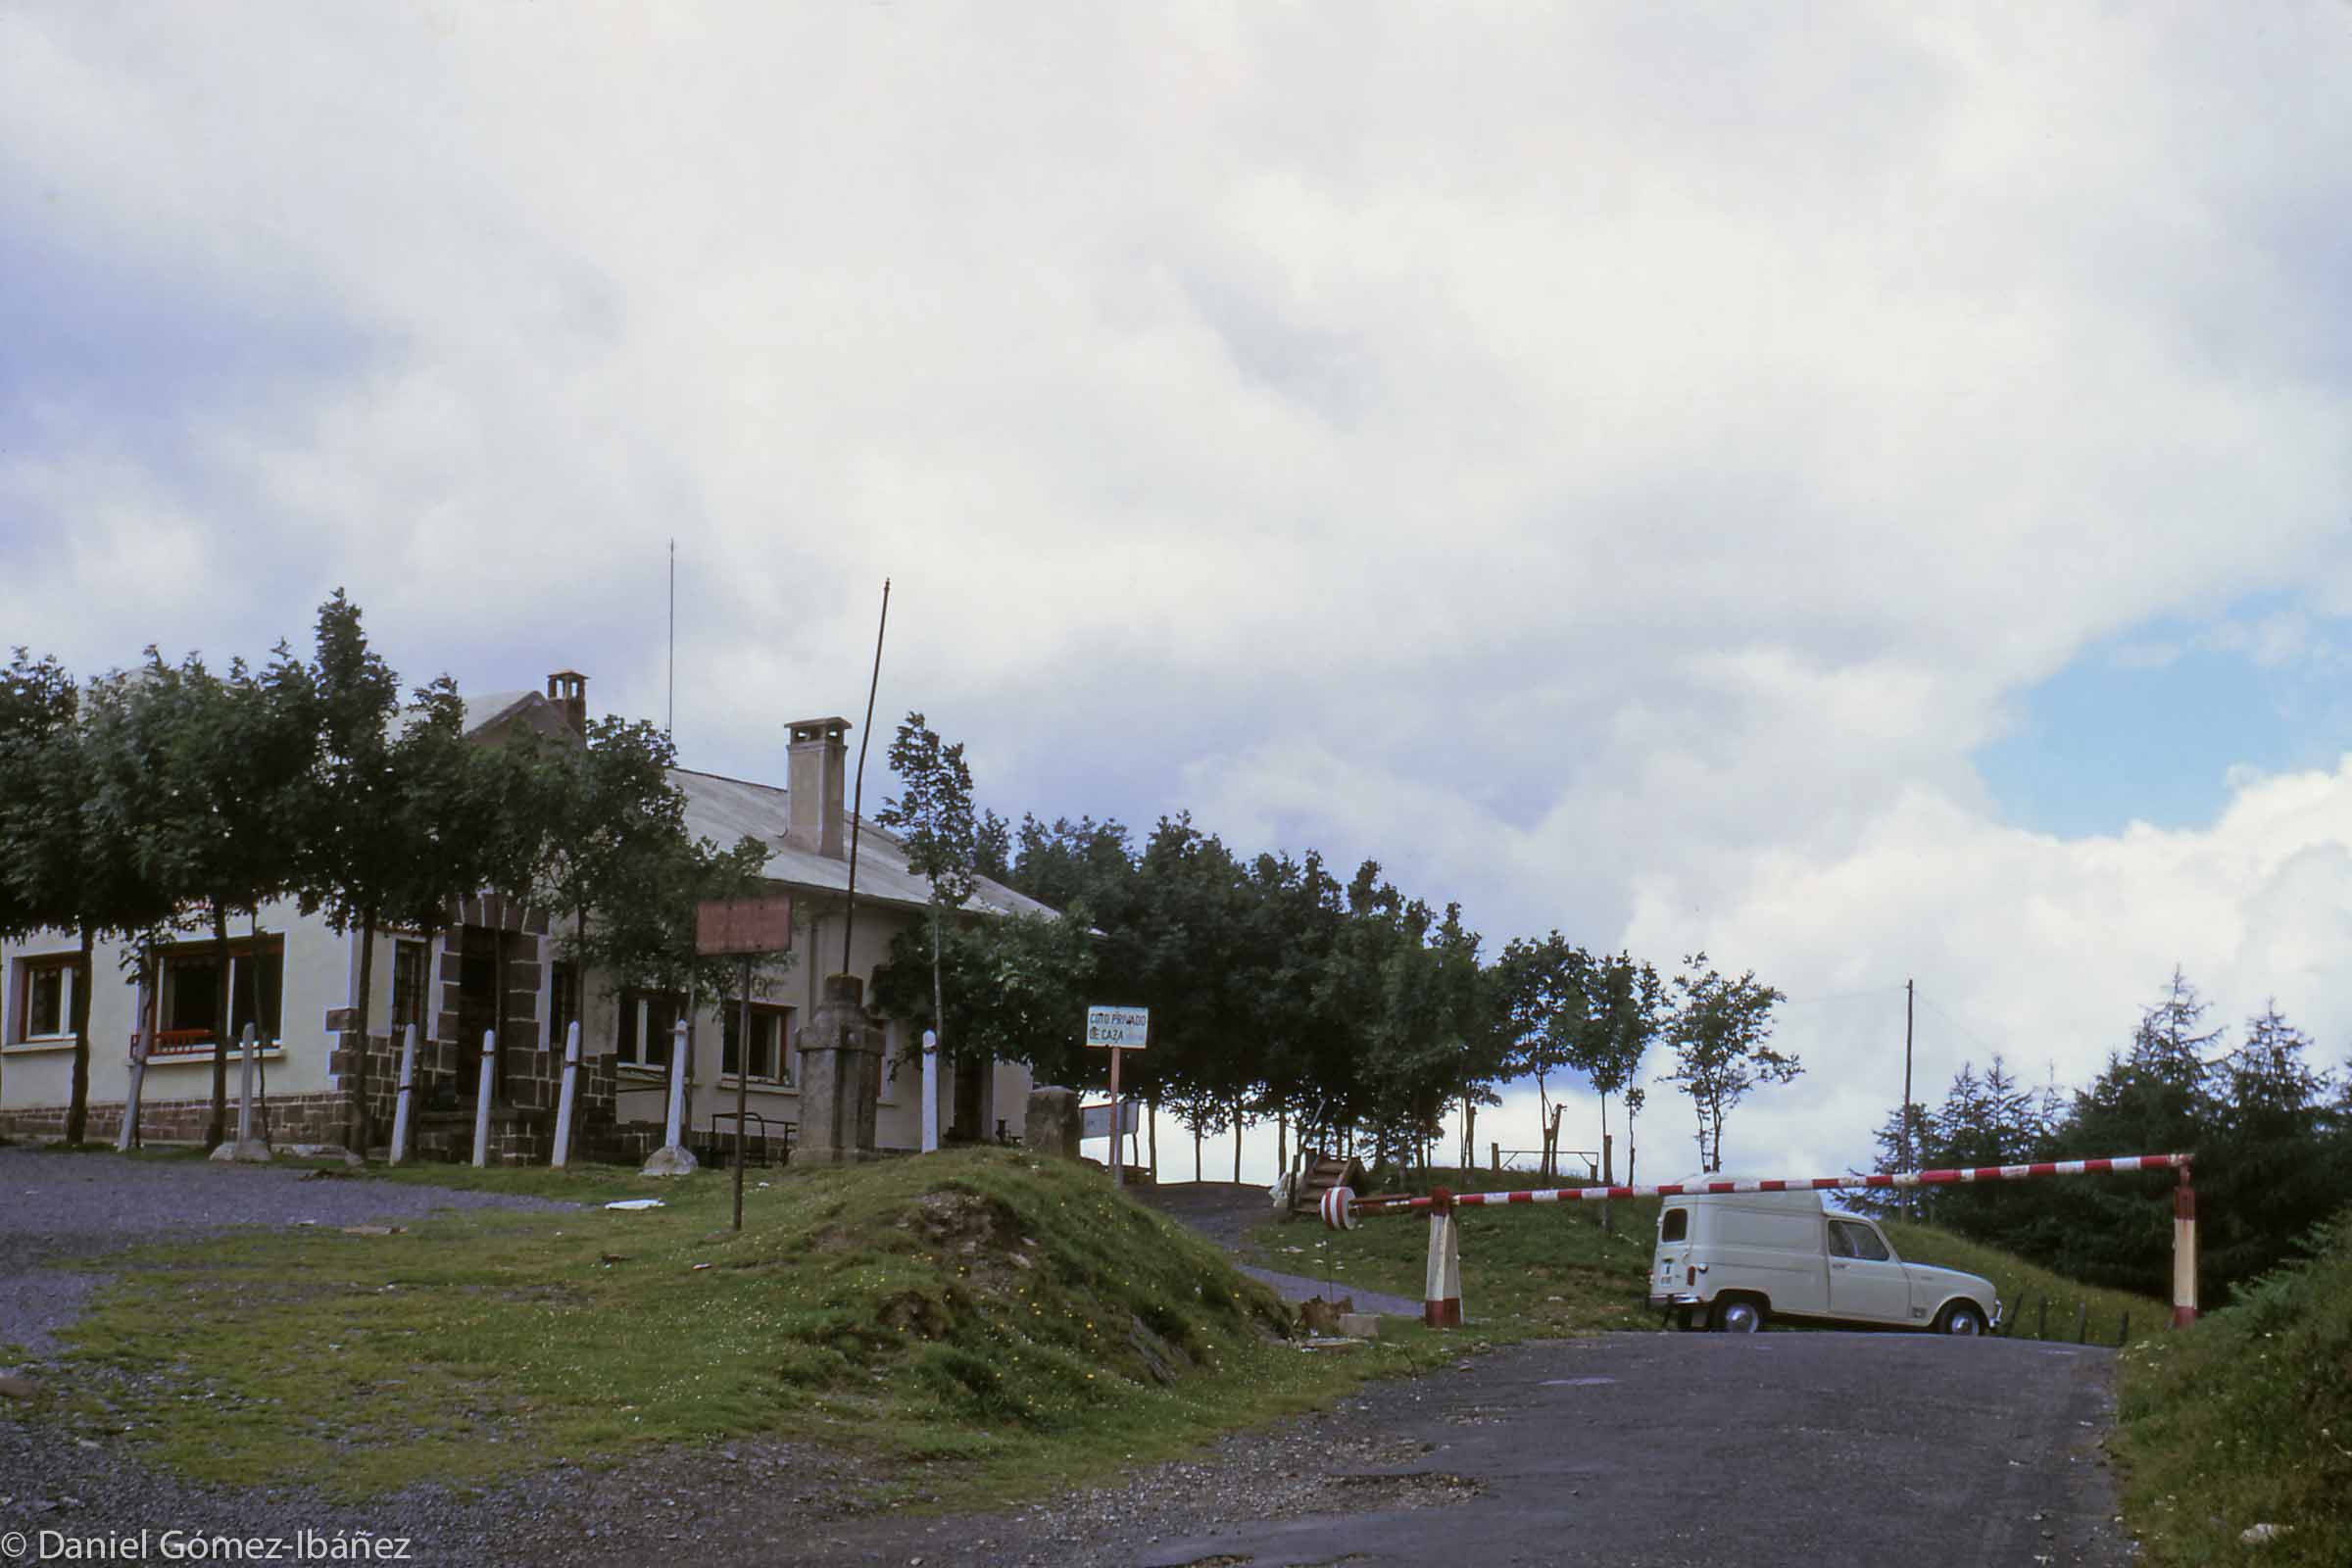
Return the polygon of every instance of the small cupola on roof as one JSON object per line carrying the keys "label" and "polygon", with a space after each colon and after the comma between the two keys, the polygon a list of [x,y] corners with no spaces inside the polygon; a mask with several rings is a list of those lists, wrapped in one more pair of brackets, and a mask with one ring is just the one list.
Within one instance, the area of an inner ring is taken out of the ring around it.
{"label": "small cupola on roof", "polygon": [[584,735],[586,727],[585,675],[574,670],[559,670],[547,676],[547,698],[564,716],[575,732]]}
{"label": "small cupola on roof", "polygon": [[844,794],[846,774],[846,734],[852,726],[845,718],[834,716],[794,721],[787,726],[789,735],[787,787],[789,821],[785,842],[797,848],[837,859],[846,859]]}

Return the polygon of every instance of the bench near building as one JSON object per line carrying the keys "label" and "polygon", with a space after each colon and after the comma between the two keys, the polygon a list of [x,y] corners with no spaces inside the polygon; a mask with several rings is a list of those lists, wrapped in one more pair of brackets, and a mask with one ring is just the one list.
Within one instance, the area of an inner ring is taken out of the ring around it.
{"label": "bench near building", "polygon": [[[549,1159],[566,1026],[580,1020],[583,1060],[576,1146],[581,1158],[638,1161],[662,1143],[668,1048],[685,997],[618,988],[560,957],[546,912],[487,894],[453,908],[451,925],[438,934],[378,933],[366,1031],[352,1017],[362,944],[282,900],[232,930],[229,1041],[256,1022],[270,1136],[275,1144],[341,1142],[347,1124],[353,1053],[369,1051],[368,1085],[378,1139],[389,1138],[401,1033],[412,1022],[419,1029],[416,1152],[424,1159],[470,1156],[483,1033],[495,1031],[491,1157],[514,1164]],[[748,1044],[733,1009],[700,1008],[688,1075],[692,1146],[711,1144],[715,1114],[731,1139],[739,1058],[747,1068],[754,1153],[781,1158],[799,1118],[798,1026],[815,1012],[824,975],[839,971],[849,867],[845,719],[828,717],[790,724],[785,787],[673,768],[690,833],[729,847],[749,835],[767,847],[766,877],[792,897],[796,961],[768,997],[755,1001]],[[0,945],[0,1135],[61,1136],[71,1090],[73,991],[90,986],[89,1139],[113,1139],[122,1122],[137,1001],[117,944],[100,942],[86,975],[72,932]],[[139,1127],[144,1142],[201,1141],[209,1119],[219,957],[209,932],[188,935],[164,953],[157,1033],[143,1088]],[[901,842],[868,820],[858,830],[858,906],[849,969],[871,999],[873,975],[899,932],[927,917],[928,883],[908,870]],[[965,1071],[942,1060],[937,1121],[953,1141],[986,1139],[1024,1109],[1030,1073],[1013,1062]],[[550,676],[547,690],[469,699],[467,736],[491,742],[516,725],[574,739],[586,731],[585,677],[565,670]],[[913,1151],[921,1138],[919,1030],[905,1019],[877,1018],[886,1038],[875,1136],[879,1150]],[[961,917],[1049,916],[1054,910],[984,878]]]}

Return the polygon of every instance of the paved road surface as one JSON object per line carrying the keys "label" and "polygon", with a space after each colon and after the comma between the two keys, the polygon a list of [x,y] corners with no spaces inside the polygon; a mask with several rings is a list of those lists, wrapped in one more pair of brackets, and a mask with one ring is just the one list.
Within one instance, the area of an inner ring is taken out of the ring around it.
{"label": "paved road surface", "polygon": [[[1249,1228],[1279,1217],[1262,1186],[1214,1182],[1142,1186],[1132,1191],[1141,1200],[1232,1250],[1238,1250]],[[1342,1280],[1335,1281],[1237,1263],[1240,1271],[1272,1287],[1286,1300],[1297,1302],[1319,1297],[1329,1299],[1351,1298],[1356,1310],[1420,1319],[1425,1304],[1419,1299],[1370,1291]],[[1293,1220],[1300,1234],[1311,1237],[1320,1233],[1319,1223],[1309,1217]]]}
{"label": "paved road surface", "polygon": [[1479,1489],[1464,1501],[1220,1526],[1134,1551],[1139,1568],[1216,1562],[1274,1568],[1288,1564],[1591,1564],[1616,1568],[1871,1564],[1948,1568],[2130,1562],[2098,1441],[2108,1425],[2111,1351],[2029,1343],[1886,1335],[1774,1333],[1754,1337],[1629,1335],[1527,1347],[1477,1360],[1469,1371],[1417,1380],[1430,1397],[1396,1411],[1395,1431],[1428,1451],[1369,1474],[1421,1478],[1431,1496],[1446,1495],[1454,1477]]}

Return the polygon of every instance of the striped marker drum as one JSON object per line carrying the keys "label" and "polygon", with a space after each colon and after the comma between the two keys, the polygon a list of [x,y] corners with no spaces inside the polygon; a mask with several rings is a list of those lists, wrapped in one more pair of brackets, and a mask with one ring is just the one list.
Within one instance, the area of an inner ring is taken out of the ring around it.
{"label": "striped marker drum", "polygon": [[1320,1216],[1328,1229],[1351,1230],[1357,1227],[1358,1219],[1354,1205],[1354,1194],[1346,1186],[1335,1186],[1325,1192],[1320,1200]]}

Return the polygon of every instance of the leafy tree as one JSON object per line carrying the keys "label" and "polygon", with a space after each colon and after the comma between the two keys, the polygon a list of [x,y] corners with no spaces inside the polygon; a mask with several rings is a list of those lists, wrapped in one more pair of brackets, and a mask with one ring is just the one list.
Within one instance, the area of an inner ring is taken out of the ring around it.
{"label": "leafy tree", "polygon": [[1082,906],[1054,917],[1014,915],[952,925],[942,933],[935,975],[925,935],[913,928],[902,929],[893,941],[891,958],[875,974],[875,1005],[881,1010],[932,1026],[937,999],[930,986],[936,980],[970,1058],[1013,1060],[1028,1064],[1039,1082],[1068,1082],[1084,1062],[1084,1012],[1095,957]]}
{"label": "leafy tree", "polygon": [[1479,937],[1461,923],[1459,906],[1449,906],[1440,920],[1419,900],[1409,900],[1385,883],[1364,900],[1361,879],[1350,895],[1349,935],[1366,940],[1354,956],[1376,964],[1375,1007],[1364,1020],[1360,1116],[1369,1124],[1382,1153],[1409,1152],[1424,1163],[1446,1104],[1480,1090],[1502,1070],[1509,1037],[1491,1025],[1491,988],[1483,983],[1477,959]]}
{"label": "leafy tree", "polygon": [[[416,920],[428,901],[419,884],[454,856],[460,868],[470,870],[482,823],[466,763],[450,745],[463,720],[454,686],[438,684],[416,722],[399,729],[399,677],[368,643],[359,609],[340,588],[318,611],[311,681],[316,697],[319,755],[302,887],[305,912],[323,910],[333,930],[360,935],[360,959],[352,1004],[361,1039],[349,1079],[348,1145],[363,1153],[373,1140],[366,1029],[371,1000],[375,936],[388,918]],[[444,828],[452,811],[459,813],[449,838],[420,830],[421,816]]]}
{"label": "leafy tree", "polygon": [[[773,886],[763,875],[769,852],[758,839],[748,837],[723,850],[710,840],[693,840],[683,833],[648,833],[628,841],[603,862],[588,897],[598,916],[564,949],[587,969],[603,973],[611,986],[708,997],[721,1004],[738,997],[741,960],[733,956],[708,957],[696,954],[696,910],[702,902],[754,897]],[[754,965],[754,995],[759,995],[794,961],[790,956],[774,956]]]}
{"label": "leafy tree", "polygon": [[1676,1083],[1691,1100],[1697,1124],[1697,1143],[1704,1171],[1720,1171],[1722,1133],[1728,1115],[1757,1083],[1788,1083],[1803,1071],[1798,1057],[1770,1048],[1771,1010],[1786,995],[1757,981],[1751,969],[1733,981],[1708,966],[1704,952],[1689,956],[1672,985],[1683,1000],[1670,1024],[1670,1038],[1676,1053],[1677,1068],[1663,1080]]}
{"label": "leafy tree", "polygon": [[[1666,1009],[1664,987],[1654,969],[1623,953],[1616,956],[1585,961],[1582,986],[1589,1000],[1585,1018],[1569,1039],[1567,1063],[1587,1075],[1600,1101],[1603,1150],[1609,1150],[1608,1097],[1623,1093],[1639,1075],[1642,1063],[1658,1034]],[[1612,1171],[1603,1171],[1603,1181],[1614,1181]]]}
{"label": "leafy tree", "polygon": [[[537,788],[551,820],[533,872],[530,902],[547,908],[559,929],[568,915],[571,929],[556,933],[557,951],[583,975],[589,971],[589,920],[592,912],[626,919],[620,908],[647,879],[636,872],[636,859],[647,855],[687,863],[665,880],[698,888],[711,881],[750,887],[765,858],[734,863],[721,872],[713,854],[699,860],[684,824],[685,799],[669,776],[677,761],[670,735],[651,723],[608,716],[591,721],[579,745],[551,742],[532,734],[530,760],[547,775]],[[644,971],[646,956],[606,953],[605,975]],[[783,960],[770,956],[756,967],[756,981]],[[731,983],[711,968],[702,975],[719,989]],[[672,940],[664,923],[656,941]]]}
{"label": "leafy tree", "polygon": [[939,1050],[969,1069],[956,1073],[956,1127],[962,1138],[978,1139],[980,1070],[986,1056],[961,1050],[956,1035],[945,1026],[944,929],[948,913],[960,909],[977,889],[979,846],[971,778],[962,744],[945,745],[920,711],[911,711],[899,727],[889,754],[889,763],[901,781],[901,794],[886,801],[875,822],[900,832],[910,871],[927,878],[933,956],[933,1017]]}
{"label": "leafy tree", "polygon": [[1556,929],[1543,940],[1515,939],[1507,944],[1496,966],[1496,1004],[1514,1049],[1508,1064],[1515,1076],[1533,1076],[1538,1088],[1542,1125],[1548,1140],[1552,1119],[1547,1084],[1550,1073],[1572,1068],[1578,1043],[1591,1013],[1587,988],[1591,959],[1582,949],[1570,944]]}
{"label": "leafy tree", "polygon": [[1152,1047],[1139,1057],[1155,1098],[1173,1105],[1194,1133],[1242,1121],[1259,1087],[1255,1022],[1250,1013],[1254,962],[1246,880],[1227,846],[1181,814],[1160,819],[1145,845],[1138,867],[1132,935],[1137,970],[1128,977],[1152,1014]]}
{"label": "leafy tree", "polygon": [[1345,926],[1344,891],[1314,851],[1300,858],[1261,855],[1249,870],[1241,917],[1247,922],[1244,946],[1250,967],[1245,1005],[1250,1009],[1262,1108],[1275,1114],[1287,1167],[1290,1125],[1297,1120],[1299,1150],[1309,1148],[1312,1129],[1333,1127],[1348,1117],[1355,1101],[1361,1044],[1349,1018],[1322,1006],[1322,978]]}
{"label": "leafy tree", "polygon": [[1011,828],[1008,820],[993,810],[983,810],[976,825],[974,841],[975,866],[978,875],[1010,886],[1012,871]]}
{"label": "leafy tree", "polygon": [[95,936],[82,878],[87,833],[80,804],[86,793],[89,758],[80,721],[79,693],[72,677],[54,658],[33,659],[20,646],[0,682],[0,838],[11,851],[0,868],[0,936],[20,939],[48,928],[77,930],[81,939],[79,970],[74,985],[71,1022],[74,1036],[66,1140],[80,1143],[85,1133],[89,1052],[87,1017]]}
{"label": "leafy tree", "polygon": [[[81,798],[85,795],[79,690],[71,674],[51,656],[36,660],[19,646],[7,670],[0,673],[0,838],[10,849],[0,867],[0,936],[19,940],[44,929],[72,929],[79,925],[78,876]],[[86,1078],[86,1066],[77,1064],[76,1079]]]}
{"label": "leafy tree", "polygon": [[1635,1127],[1639,1116],[1645,1105],[1646,1092],[1642,1086],[1636,1084],[1626,1087],[1623,1097],[1627,1120],[1627,1160],[1625,1182],[1629,1186],[1636,1183],[1635,1166],[1636,1146],[1635,1141]]}
{"label": "leafy tree", "polygon": [[[169,666],[156,652],[124,693],[138,726],[151,735],[161,787],[140,836],[145,873],[160,887],[177,889],[202,906],[214,939],[214,1045],[207,1144],[218,1145],[226,1135],[226,1086],[232,1008],[229,924],[299,882],[301,834],[286,829],[308,812],[316,763],[317,712],[309,671],[280,643],[270,664],[257,673],[238,659],[219,677],[194,653]],[[258,961],[246,965],[258,1004]]]}
{"label": "leafy tree", "polygon": [[79,691],[55,660],[33,661],[21,649],[0,684],[0,835],[12,848],[0,880],[0,927],[17,936],[51,927],[77,932],[79,960],[69,1026],[75,1039],[65,1135],[79,1144],[86,1135],[89,1054],[89,1003],[95,987],[94,947],[101,936],[122,936],[129,945],[135,979],[152,978],[153,933],[175,913],[174,890],[149,873],[146,853],[158,809],[159,749],[149,711],[132,704],[135,678],[112,674]]}

